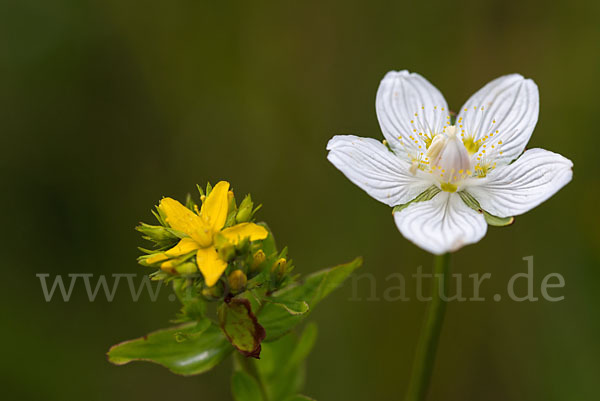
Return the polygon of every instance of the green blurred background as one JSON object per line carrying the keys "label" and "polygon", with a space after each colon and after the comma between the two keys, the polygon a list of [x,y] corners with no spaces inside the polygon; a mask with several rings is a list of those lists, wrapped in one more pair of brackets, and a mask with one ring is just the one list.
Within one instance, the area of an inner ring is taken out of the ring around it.
{"label": "green blurred background", "polygon": [[[325,145],[332,134],[349,133],[382,138],[373,105],[379,80],[390,69],[407,69],[421,73],[443,91],[452,109],[458,109],[468,96],[492,78],[515,71],[534,79],[541,89],[541,117],[529,146],[557,151],[575,161],[575,179],[563,191],[506,229],[491,228],[484,240],[455,254],[454,272],[493,274],[482,290],[487,297],[504,290],[510,276],[527,268],[523,256],[534,255],[536,292],[543,276],[554,271],[565,276],[564,301],[556,303],[472,302],[450,304],[434,375],[431,400],[598,400],[597,381],[600,374],[599,268],[598,180],[600,59],[600,1],[548,1],[392,2],[304,1],[263,2],[4,0],[0,4],[0,118],[3,153],[0,163],[3,193],[2,365],[0,374],[3,390],[13,400],[229,400],[228,362],[202,376],[184,379],[152,364],[110,365],[103,356],[111,344],[166,326],[178,307],[163,294],[155,304],[145,297],[133,304],[127,291],[119,291],[114,302],[89,302],[82,286],[76,287],[71,302],[45,302],[35,273],[145,273],[135,260],[142,241],[133,229],[139,220],[151,221],[150,209],[164,195],[182,198],[198,184],[227,178],[239,195],[249,192],[265,206],[258,216],[270,224],[280,244],[288,244],[298,270],[303,274],[363,255],[366,271],[376,277],[379,295],[386,287],[385,277],[398,271],[408,276],[420,265],[429,270],[431,257],[401,237],[387,207],[368,197],[326,161]],[[349,301],[352,289],[348,285],[327,299],[311,317],[319,323],[319,341],[310,359],[306,393],[320,400],[369,400],[402,399],[425,306],[418,302]]]}

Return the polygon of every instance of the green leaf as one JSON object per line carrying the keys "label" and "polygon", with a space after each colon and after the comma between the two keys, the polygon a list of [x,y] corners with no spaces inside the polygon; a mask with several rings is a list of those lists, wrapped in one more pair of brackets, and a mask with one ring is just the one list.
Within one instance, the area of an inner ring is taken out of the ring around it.
{"label": "green leaf", "polygon": [[[312,349],[315,343],[317,335],[317,325],[312,322],[307,324],[300,336],[293,332],[275,341],[264,344],[263,355],[260,361],[256,361],[261,377],[268,379],[288,374],[303,363]],[[275,380],[264,380],[268,382]]]}
{"label": "green leaf", "polygon": [[260,386],[254,378],[242,370],[237,370],[232,377],[232,394],[235,401],[265,401],[261,393]]}
{"label": "green leaf", "polygon": [[259,377],[264,386],[267,395],[270,400],[283,400],[301,391],[305,380],[305,360],[316,341],[316,324],[312,323],[307,325],[303,332],[300,336],[293,332],[278,339],[278,340],[263,344],[263,348],[260,360],[250,360],[256,368]]}
{"label": "green leaf", "polygon": [[441,191],[437,186],[433,185],[427,189],[420,194],[412,200],[404,204],[398,205],[393,208],[393,213],[400,212],[411,204],[413,203],[431,200],[431,199]]}
{"label": "green leaf", "polygon": [[269,296],[264,298],[265,301],[282,308],[288,313],[292,315],[301,315],[309,311],[309,304],[305,301],[295,301],[281,300],[273,301]]}
{"label": "green leaf", "polygon": [[317,336],[317,326],[314,322],[310,322],[312,323],[307,324],[299,339],[297,344],[293,352],[289,357],[286,367],[293,368],[301,364],[308,356],[315,344]]}
{"label": "green leaf", "polygon": [[303,283],[296,285],[291,285],[277,292],[270,298],[271,302],[265,303],[258,316],[258,321],[264,328],[267,334],[266,341],[272,341],[280,337],[289,331],[296,325],[309,315],[309,311],[303,314],[291,314],[284,308],[278,305],[293,302],[306,302],[311,310],[325,297],[342,284],[354,270],[362,265],[362,258],[356,258],[352,262],[316,272],[306,277]]}
{"label": "green leaf", "polygon": [[[122,365],[134,361],[148,361],[163,365],[174,373],[182,375],[195,375],[208,371],[224,359],[233,349],[219,328],[213,325],[204,330],[201,335],[194,335],[198,331],[195,323],[186,324],[156,331],[140,338],[123,342],[110,348],[107,354],[110,362],[117,365]],[[188,338],[184,341],[179,341],[182,335]]]}
{"label": "green leaf", "polygon": [[465,204],[478,212],[483,214],[487,224],[494,226],[506,226],[510,225],[515,221],[514,217],[503,217],[505,218],[495,216],[482,209],[478,201],[469,193],[464,191],[457,192]]}
{"label": "green leaf", "polygon": [[270,398],[275,398],[276,394],[278,399],[283,398],[298,391],[302,383],[296,383],[297,375],[290,375],[290,370],[286,367],[289,357],[293,352],[297,344],[297,335],[294,333],[290,333],[275,341],[263,344],[263,349],[261,353],[261,359],[253,361],[261,379],[266,385]]}
{"label": "green leaf", "polygon": [[190,330],[180,331],[175,333],[175,338],[177,342],[181,342],[196,338],[202,335],[206,330],[212,326],[211,320],[205,317],[204,319],[197,321],[196,325]]}
{"label": "green leaf", "polygon": [[244,298],[233,298],[228,302],[224,302],[218,309],[218,315],[221,327],[226,336],[234,347],[247,357],[259,358],[261,349],[261,343],[265,337],[265,330],[258,322],[252,311],[251,305],[249,300]]}

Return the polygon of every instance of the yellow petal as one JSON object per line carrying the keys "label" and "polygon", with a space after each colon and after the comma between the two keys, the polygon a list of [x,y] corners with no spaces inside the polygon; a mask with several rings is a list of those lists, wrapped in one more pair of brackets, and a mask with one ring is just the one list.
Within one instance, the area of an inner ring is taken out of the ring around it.
{"label": "yellow petal", "polygon": [[180,240],[178,244],[172,248],[164,252],[159,253],[152,255],[145,260],[145,262],[151,264],[165,260],[171,258],[177,257],[193,251],[199,248],[198,244],[194,240],[190,238],[185,238]]}
{"label": "yellow petal", "polygon": [[202,245],[206,244],[207,238],[211,238],[207,245],[210,245],[210,241],[212,241],[212,234],[209,227],[203,222],[201,218],[179,202],[171,198],[165,198],[161,200],[159,207],[166,217],[166,222],[174,229],[182,232],[188,235],[194,240]]}
{"label": "yellow petal", "polygon": [[252,241],[265,239],[268,235],[268,231],[263,227],[253,223],[243,223],[227,228],[221,231],[220,234],[224,236],[228,240],[234,244],[239,243],[242,239],[248,238]]}
{"label": "yellow petal", "polygon": [[213,231],[217,232],[222,229],[226,221],[229,206],[228,195],[230,184],[225,181],[221,181],[215,185],[215,186],[205,200],[202,205],[200,214],[204,220],[208,222]]}
{"label": "yellow petal", "polygon": [[193,239],[189,238],[182,238],[176,246],[166,251],[165,254],[170,257],[175,257],[183,255],[193,251],[199,248],[199,245]]}
{"label": "yellow petal", "polygon": [[211,287],[217,282],[227,267],[227,263],[220,259],[216,250],[213,246],[206,248],[200,248],[197,252],[197,264],[204,277],[207,286]]}
{"label": "yellow petal", "polygon": [[143,260],[146,263],[151,264],[155,263],[168,259],[168,256],[163,252],[159,253],[154,254]]}
{"label": "yellow petal", "polygon": [[166,272],[170,273],[174,273],[174,267],[176,264],[176,260],[167,260],[161,264],[161,269]]}

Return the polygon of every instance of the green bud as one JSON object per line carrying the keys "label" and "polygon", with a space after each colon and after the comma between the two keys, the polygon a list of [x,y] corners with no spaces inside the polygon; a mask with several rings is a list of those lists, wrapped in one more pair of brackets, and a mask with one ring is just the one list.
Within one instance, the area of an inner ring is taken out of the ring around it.
{"label": "green bud", "polygon": [[229,190],[228,193],[228,213],[234,212],[237,208],[237,204],[235,198],[234,192],[231,190]]}
{"label": "green bud", "polygon": [[244,289],[247,283],[247,277],[245,273],[241,270],[234,270],[228,277],[228,282],[232,292],[236,293]]}
{"label": "green bud", "polygon": [[161,226],[150,225],[145,223],[141,223],[140,225],[136,227],[137,232],[143,233],[144,239],[150,240],[156,243],[169,243],[175,241],[179,239],[172,231],[165,227]]}
{"label": "green bud", "polygon": [[186,262],[179,265],[175,266],[175,269],[177,273],[182,274],[193,274],[198,272],[198,269],[196,264],[191,262]]}
{"label": "green bud", "polygon": [[156,206],[156,210],[153,210],[151,211],[154,216],[155,216],[157,220],[161,225],[165,226],[169,225],[166,222],[166,216],[162,210],[159,206]]}
{"label": "green bud", "polygon": [[247,222],[251,219],[254,205],[250,195],[247,195],[243,200],[240,205],[238,211],[236,215],[236,223],[240,223]]}

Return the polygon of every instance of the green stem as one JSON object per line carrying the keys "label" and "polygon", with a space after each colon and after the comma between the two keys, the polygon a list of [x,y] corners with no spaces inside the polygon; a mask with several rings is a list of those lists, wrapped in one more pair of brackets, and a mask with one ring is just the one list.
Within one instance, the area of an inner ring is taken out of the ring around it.
{"label": "green stem", "polygon": [[449,280],[450,260],[450,253],[445,253],[447,254],[435,256],[434,265],[434,273],[432,287],[432,298],[428,308],[421,334],[417,344],[416,353],[411,376],[405,401],[425,401],[434,365],[436,352],[444,317],[447,300],[447,292]]}

